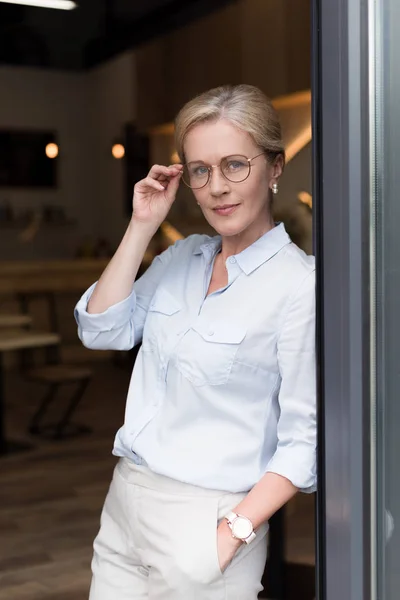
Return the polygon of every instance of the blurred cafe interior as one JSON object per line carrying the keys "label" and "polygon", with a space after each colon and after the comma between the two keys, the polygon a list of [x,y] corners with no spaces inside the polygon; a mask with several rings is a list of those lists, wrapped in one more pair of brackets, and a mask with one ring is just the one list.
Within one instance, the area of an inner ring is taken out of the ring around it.
{"label": "blurred cafe interior", "polygon": [[[247,83],[257,85],[272,99],[280,115],[288,161],[275,206],[276,220],[283,221],[293,240],[308,253],[312,253],[310,15],[309,0],[78,0],[68,11],[0,1],[0,534],[0,600],[82,600],[87,599],[93,539],[98,529],[100,513],[115,461],[111,453],[114,434],[123,421],[126,393],[135,353],[88,351],[79,342],[72,310],[83,291],[97,280],[117,246],[130,219],[133,186],[154,163],[169,164],[175,161],[172,120],[179,107],[195,94],[223,83]],[[314,496],[299,495],[273,518],[263,597],[278,600],[313,600],[315,593]],[[160,228],[146,254],[141,269],[142,273],[155,256],[177,239],[195,232],[211,233],[190,191],[182,185],[167,220]]]}

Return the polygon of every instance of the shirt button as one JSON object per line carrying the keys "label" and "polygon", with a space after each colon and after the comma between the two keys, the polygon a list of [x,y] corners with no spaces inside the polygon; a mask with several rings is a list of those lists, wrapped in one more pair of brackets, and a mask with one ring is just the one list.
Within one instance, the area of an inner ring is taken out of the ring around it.
{"label": "shirt button", "polygon": [[232,256],[229,258],[229,262],[233,264],[234,263],[236,263],[236,261],[235,257]]}
{"label": "shirt button", "polygon": [[213,336],[214,335],[214,331],[210,330],[208,333],[209,336]]}

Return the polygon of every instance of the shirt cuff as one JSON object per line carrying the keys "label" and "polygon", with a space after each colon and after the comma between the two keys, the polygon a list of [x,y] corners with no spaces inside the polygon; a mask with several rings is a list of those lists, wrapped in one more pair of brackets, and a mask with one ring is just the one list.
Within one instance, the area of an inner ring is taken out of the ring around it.
{"label": "shirt cuff", "polygon": [[83,331],[95,333],[109,331],[120,328],[127,324],[131,318],[136,306],[136,295],[134,291],[125,299],[117,303],[101,313],[95,314],[87,312],[88,303],[97,283],[96,281],[82,296],[75,308],[74,313],[75,319],[79,327]]}
{"label": "shirt cuff", "polygon": [[290,448],[278,448],[275,454],[270,461],[265,472],[273,472],[289,480],[300,492],[307,493],[311,493],[315,492],[317,488],[316,459],[315,451],[310,452],[310,450],[302,451],[297,448],[294,447]]}

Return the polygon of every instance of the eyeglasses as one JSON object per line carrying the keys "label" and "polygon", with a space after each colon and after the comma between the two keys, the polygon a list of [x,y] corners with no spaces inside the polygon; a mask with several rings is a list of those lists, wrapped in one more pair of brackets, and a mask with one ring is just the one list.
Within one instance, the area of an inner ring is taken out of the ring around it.
{"label": "eyeglasses", "polygon": [[229,182],[238,183],[245,181],[249,177],[251,170],[251,161],[260,156],[265,154],[265,151],[251,158],[240,155],[232,155],[223,158],[219,165],[208,165],[200,161],[196,161],[190,162],[184,165],[182,176],[183,182],[192,189],[200,189],[204,187],[209,183],[213,169],[219,167],[222,174]]}

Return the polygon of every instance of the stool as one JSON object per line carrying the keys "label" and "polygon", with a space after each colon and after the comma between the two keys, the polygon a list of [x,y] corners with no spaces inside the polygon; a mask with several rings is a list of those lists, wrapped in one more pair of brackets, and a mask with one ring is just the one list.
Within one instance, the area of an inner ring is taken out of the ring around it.
{"label": "stool", "polygon": [[[91,429],[83,425],[71,424],[70,419],[73,413],[76,409],[81,399],[92,376],[92,371],[86,368],[60,364],[54,364],[31,369],[24,374],[29,380],[47,384],[49,387],[40,405],[30,421],[29,432],[32,434],[54,439],[61,439],[91,432]],[[49,406],[55,399],[58,390],[60,386],[67,384],[75,384],[76,388],[65,411],[57,423],[43,425],[42,420]]]}

